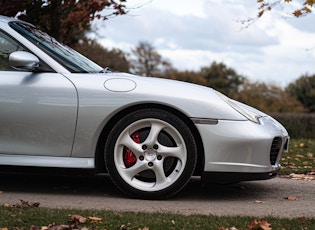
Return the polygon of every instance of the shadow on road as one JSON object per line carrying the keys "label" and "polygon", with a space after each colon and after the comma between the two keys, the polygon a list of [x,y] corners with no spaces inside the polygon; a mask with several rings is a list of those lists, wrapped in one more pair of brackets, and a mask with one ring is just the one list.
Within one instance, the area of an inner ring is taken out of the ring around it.
{"label": "shadow on road", "polygon": [[[7,192],[45,194],[79,195],[102,196],[121,198],[127,198],[113,183],[108,175],[88,176],[78,176],[72,175],[68,176],[64,176],[31,175],[27,175],[4,173],[0,173],[0,191]],[[245,182],[233,184],[219,185],[221,184],[209,184],[203,185],[200,180],[200,178],[192,178],[183,191],[171,199],[174,200],[226,200],[234,200],[247,199],[250,197],[257,199],[266,193],[271,193],[273,190],[262,181],[258,182]]]}

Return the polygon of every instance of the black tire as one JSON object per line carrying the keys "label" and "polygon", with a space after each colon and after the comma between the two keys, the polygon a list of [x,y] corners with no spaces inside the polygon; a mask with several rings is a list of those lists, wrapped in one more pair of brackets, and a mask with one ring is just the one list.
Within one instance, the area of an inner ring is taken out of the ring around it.
{"label": "black tire", "polygon": [[134,198],[147,199],[165,199],[179,192],[189,181],[195,168],[197,157],[197,149],[194,137],[187,125],[180,119],[172,113],[159,109],[141,109],[126,115],[120,121],[116,123],[110,132],[105,145],[105,163],[108,171],[114,183],[127,195]]}

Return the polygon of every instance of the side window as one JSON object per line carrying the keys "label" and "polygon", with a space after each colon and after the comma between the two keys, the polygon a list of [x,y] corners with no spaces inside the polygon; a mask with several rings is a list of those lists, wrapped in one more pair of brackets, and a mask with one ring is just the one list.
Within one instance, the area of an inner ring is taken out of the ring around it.
{"label": "side window", "polygon": [[11,38],[2,32],[0,30],[0,71],[10,71],[15,70],[10,66],[9,61],[9,56],[12,52],[17,51],[24,51],[25,49],[15,41]]}

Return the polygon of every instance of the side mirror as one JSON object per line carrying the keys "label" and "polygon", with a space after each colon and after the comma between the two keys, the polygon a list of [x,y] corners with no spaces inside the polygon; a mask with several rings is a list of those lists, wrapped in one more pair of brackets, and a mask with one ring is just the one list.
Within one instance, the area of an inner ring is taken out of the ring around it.
{"label": "side mirror", "polygon": [[12,67],[17,70],[36,71],[39,66],[39,59],[34,55],[28,52],[24,51],[15,51],[9,55],[9,62]]}

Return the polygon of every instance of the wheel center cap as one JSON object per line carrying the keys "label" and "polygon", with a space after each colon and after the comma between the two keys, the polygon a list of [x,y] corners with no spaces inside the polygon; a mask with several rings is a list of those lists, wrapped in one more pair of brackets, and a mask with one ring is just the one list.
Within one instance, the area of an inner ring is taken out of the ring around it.
{"label": "wheel center cap", "polygon": [[157,155],[155,150],[151,149],[148,149],[145,153],[145,159],[148,161],[153,161],[155,160]]}

